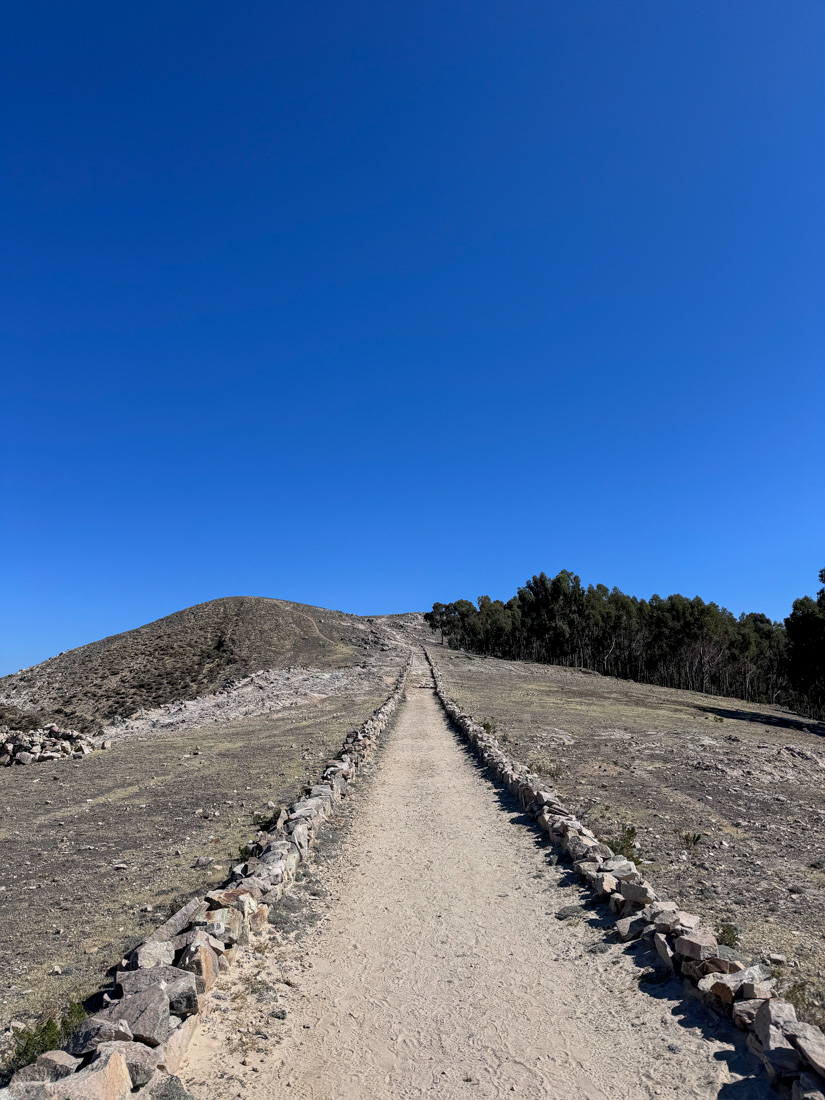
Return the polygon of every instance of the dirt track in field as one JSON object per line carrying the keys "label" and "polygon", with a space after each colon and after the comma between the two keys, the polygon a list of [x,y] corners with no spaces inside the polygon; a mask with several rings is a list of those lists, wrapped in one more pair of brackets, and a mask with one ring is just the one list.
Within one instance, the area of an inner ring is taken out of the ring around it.
{"label": "dirt track in field", "polygon": [[612,944],[600,912],[583,907],[579,919],[557,920],[554,913],[583,896],[551,862],[549,849],[513,805],[494,788],[456,738],[436,700],[424,662],[414,667],[405,703],[370,780],[360,788],[346,839],[336,858],[310,874],[311,888],[292,903],[312,918],[263,937],[215,992],[217,1010],[195,1040],[181,1074],[194,1095],[202,1100],[218,1095],[262,1100],[284,1095],[307,1100],[438,1097],[510,1097],[602,1100],[687,1097],[762,1100],[774,1095],[739,1035],[693,1001],[683,1002],[675,980],[640,989],[639,968],[652,964],[641,947]]}

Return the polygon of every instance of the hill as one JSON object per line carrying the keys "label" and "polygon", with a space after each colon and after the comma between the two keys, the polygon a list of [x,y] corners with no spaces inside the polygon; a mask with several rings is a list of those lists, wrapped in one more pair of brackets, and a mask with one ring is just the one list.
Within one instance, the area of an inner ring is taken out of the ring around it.
{"label": "hill", "polygon": [[0,679],[0,723],[28,730],[52,721],[84,731],[94,730],[115,717],[218,690],[230,681],[262,669],[296,666],[334,668],[357,664],[364,656],[386,643],[383,628],[372,620],[336,611],[261,597],[230,597],[199,604],[134,629],[67,651],[36,666]]}

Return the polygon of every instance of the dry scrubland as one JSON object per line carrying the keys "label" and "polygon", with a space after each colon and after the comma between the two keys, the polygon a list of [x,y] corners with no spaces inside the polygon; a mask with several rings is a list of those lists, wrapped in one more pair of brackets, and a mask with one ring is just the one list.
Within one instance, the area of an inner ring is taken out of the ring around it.
{"label": "dry scrubland", "polygon": [[[77,766],[60,764],[0,770],[0,905],[4,916],[0,951],[0,1025],[7,1027],[11,1019],[26,1019],[93,992],[103,974],[180,903],[223,882],[239,848],[254,833],[253,813],[264,809],[267,800],[288,805],[338,748],[349,730],[357,728],[385,696],[377,695],[356,700],[339,698],[272,718],[243,720],[198,730],[124,741],[110,752],[93,754]],[[214,859],[208,868],[195,866],[198,859]]]}
{"label": "dry scrubland", "polygon": [[385,641],[371,620],[331,610],[259,597],[228,597],[188,608],[138,628],[63,653],[31,668],[0,678],[0,722],[17,729],[35,728],[51,721],[83,731],[94,731],[117,717],[127,718],[142,709],[194,698],[222,688],[229,682],[260,670],[295,666],[328,669],[355,664],[380,650]]}
{"label": "dry scrubland", "polygon": [[[16,717],[57,718],[98,731],[114,714],[130,715],[136,705],[160,707],[170,698],[195,700],[202,685],[218,691],[183,708],[183,717],[155,710],[115,731],[113,747],[78,762],[41,763],[0,769],[0,904],[4,928],[0,943],[0,1030],[14,1020],[32,1022],[96,991],[107,969],[163,919],[177,903],[224,881],[267,801],[288,805],[321,770],[324,762],[385,698],[407,654],[379,622],[278,601],[240,598],[201,605],[135,631],[76,650],[0,682],[0,698]],[[262,668],[293,670],[294,675],[265,677],[268,686],[257,701],[247,684],[231,687],[237,677]],[[192,714],[210,719],[192,726]],[[156,646],[156,668],[151,663],[151,647]],[[277,709],[280,689],[285,709]]]}
{"label": "dry scrubland", "polygon": [[636,829],[637,859],[656,887],[718,928],[727,923],[745,952],[779,951],[789,958],[782,980],[815,1016],[823,996],[825,957],[825,728],[776,708],[638,684],[562,668],[470,656],[427,642],[452,698],[470,714],[493,725],[511,757],[549,775],[565,801],[598,833],[613,841],[628,827]]}

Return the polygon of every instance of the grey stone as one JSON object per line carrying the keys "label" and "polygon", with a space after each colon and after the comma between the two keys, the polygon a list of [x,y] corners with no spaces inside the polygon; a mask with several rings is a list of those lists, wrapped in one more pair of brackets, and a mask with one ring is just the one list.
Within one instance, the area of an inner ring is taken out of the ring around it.
{"label": "grey stone", "polygon": [[803,1072],[798,1079],[793,1082],[792,1093],[792,1100],[825,1100],[825,1081],[818,1075],[811,1073]]}
{"label": "grey stone", "polygon": [[115,1023],[126,1022],[135,1039],[152,1047],[158,1046],[165,1041],[169,1032],[169,999],[161,986],[156,985],[137,993],[128,995],[115,1002],[98,1014],[99,1018]]}
{"label": "grey stone", "polygon": [[699,985],[701,989],[711,992],[727,1004],[732,1004],[744,983],[760,982],[765,972],[760,964],[750,968],[733,973],[712,972],[700,980]]}
{"label": "grey stone", "polygon": [[116,981],[124,996],[141,992],[155,985],[161,986],[169,1000],[171,1013],[180,1016],[188,1016],[198,1012],[197,990],[195,976],[190,972],[174,966],[163,966],[147,970],[119,971],[116,977]]}
{"label": "grey stone", "polygon": [[734,1024],[742,1030],[752,1030],[756,1014],[764,1002],[762,999],[749,999],[737,1001],[733,1004],[732,1015]]}
{"label": "grey stone", "polygon": [[306,824],[299,822],[291,832],[292,840],[302,858],[307,854],[309,847],[309,831]]}
{"label": "grey stone", "polygon": [[564,847],[574,860],[580,860],[587,857],[591,850],[598,847],[598,842],[589,838],[575,834],[568,837],[565,843]]}
{"label": "grey stone", "polygon": [[653,944],[661,960],[673,970],[673,964],[674,952],[667,938],[664,934],[656,932],[653,936]]}
{"label": "grey stone", "polygon": [[202,926],[174,937],[169,943],[173,948],[173,958],[175,953],[191,946],[206,945],[217,953],[223,953],[225,946],[223,941],[208,934]]}
{"label": "grey stone", "polygon": [[207,934],[227,945],[237,943],[243,933],[243,915],[238,908],[223,908],[210,911],[207,915],[205,930]]}
{"label": "grey stone", "polygon": [[121,1055],[114,1052],[112,1055],[54,1083],[30,1086],[39,1091],[32,1093],[24,1092],[20,1094],[20,1100],[31,1096],[32,1100],[47,1100],[123,1100],[128,1100],[131,1096],[131,1079],[126,1065]]}
{"label": "grey stone", "polygon": [[772,979],[754,982],[750,981],[744,982],[741,987],[741,994],[744,999],[752,999],[765,1000],[773,997],[776,986],[776,981]]}
{"label": "grey stone", "polygon": [[653,927],[642,917],[635,916],[622,918],[616,922],[616,930],[620,938],[624,943],[639,938],[648,927]]}
{"label": "grey stone", "polygon": [[795,1045],[809,1065],[820,1074],[825,1074],[825,1036],[819,1028],[813,1025],[801,1022],[784,1025],[782,1030],[786,1037]]}
{"label": "grey stone", "polygon": [[160,966],[171,965],[174,961],[175,949],[168,940],[159,941],[150,939],[137,947],[132,953],[130,960],[132,966],[139,969],[146,969]]}
{"label": "grey stone", "polygon": [[637,871],[634,863],[621,857],[615,857],[606,861],[602,866],[602,870],[613,874],[617,879],[624,880],[629,880]]}
{"label": "grey stone", "polygon": [[638,884],[627,881],[621,881],[619,884],[619,891],[625,899],[635,904],[646,906],[656,901],[656,895],[649,883],[645,882]]}
{"label": "grey stone", "polygon": [[73,1035],[67,1047],[67,1051],[72,1055],[81,1056],[91,1053],[102,1043],[120,1040],[131,1041],[133,1036],[130,1028],[126,1025],[96,1016],[91,1016],[82,1022]]}
{"label": "grey stone", "polygon": [[204,993],[209,991],[215,983],[219,974],[218,955],[207,944],[200,943],[187,946],[179,962],[179,968],[192,972],[195,976],[198,993]]}
{"label": "grey stone", "polygon": [[769,1044],[772,1030],[777,1029],[781,1032],[785,1024],[797,1023],[796,1013],[792,1004],[782,999],[764,1000],[755,1017],[754,1024],[754,1032],[764,1048]]}
{"label": "grey stone", "polygon": [[139,1095],[141,1099],[150,1100],[195,1100],[191,1093],[186,1089],[178,1077],[159,1070],[151,1081],[147,1084]]}
{"label": "grey stone", "polygon": [[208,907],[200,898],[194,898],[154,931],[151,938],[157,941],[170,940],[185,929],[195,918],[199,912],[205,912]]}
{"label": "grey stone", "polygon": [[41,1053],[33,1064],[23,1067],[14,1074],[12,1084],[18,1084],[24,1082],[53,1082],[58,1081],[74,1073],[82,1063],[82,1059],[71,1055],[64,1051],[57,1050]]}
{"label": "grey stone", "polygon": [[601,896],[608,896],[614,893],[618,890],[618,881],[612,873],[599,873],[594,876],[593,887]]}

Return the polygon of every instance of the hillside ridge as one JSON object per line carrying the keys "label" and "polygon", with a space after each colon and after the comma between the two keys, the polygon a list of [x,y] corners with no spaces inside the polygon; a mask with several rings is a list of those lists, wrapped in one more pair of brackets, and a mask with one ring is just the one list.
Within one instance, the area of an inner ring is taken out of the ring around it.
{"label": "hillside ridge", "polygon": [[377,647],[391,643],[384,628],[374,619],[268,597],[228,596],[197,604],[129,630],[68,650],[32,667],[0,678],[0,724],[31,730],[53,720],[83,731],[96,729],[118,716],[126,717],[142,709],[193,698],[221,688],[229,682],[263,669],[296,666],[335,668],[356,664]]}

